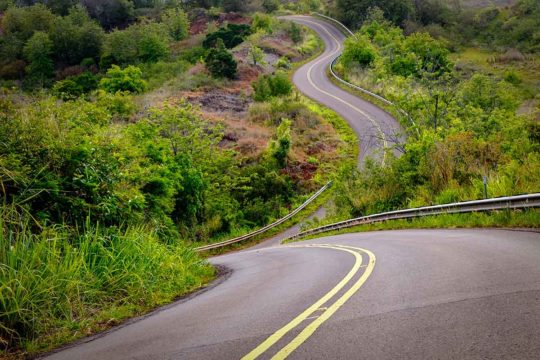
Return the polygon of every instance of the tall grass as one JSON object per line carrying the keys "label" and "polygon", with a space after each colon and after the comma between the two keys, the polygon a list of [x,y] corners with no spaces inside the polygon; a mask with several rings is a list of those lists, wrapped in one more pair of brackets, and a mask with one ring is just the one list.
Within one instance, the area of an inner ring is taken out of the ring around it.
{"label": "tall grass", "polygon": [[144,226],[134,226],[122,231],[116,228],[85,227],[74,234],[62,228],[46,228],[36,234],[31,232],[28,225],[15,231],[0,221],[1,230],[0,235],[0,348],[5,351],[20,349],[32,351],[43,349],[98,329],[99,322],[105,318],[111,320],[111,309],[115,309],[115,316],[124,317],[136,314],[151,307],[171,300],[199,286],[213,275],[213,270],[193,252],[183,245],[167,246],[160,242],[155,232]]}

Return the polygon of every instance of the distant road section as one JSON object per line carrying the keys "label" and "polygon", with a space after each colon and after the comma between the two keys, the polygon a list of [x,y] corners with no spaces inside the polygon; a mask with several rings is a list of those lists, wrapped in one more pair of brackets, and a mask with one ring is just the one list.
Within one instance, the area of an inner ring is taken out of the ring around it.
{"label": "distant road section", "polygon": [[303,93],[314,100],[332,109],[344,118],[349,124],[358,137],[360,150],[359,155],[359,167],[367,156],[383,160],[384,148],[393,146],[392,139],[396,138],[396,134],[403,133],[398,123],[390,114],[373,104],[349,93],[332,83],[327,75],[327,70],[332,61],[342,52],[345,35],[333,25],[328,22],[309,16],[286,16],[281,18],[293,21],[311,28],[321,37],[325,45],[325,50],[322,55],[303,66],[295,72],[293,80],[298,89]]}

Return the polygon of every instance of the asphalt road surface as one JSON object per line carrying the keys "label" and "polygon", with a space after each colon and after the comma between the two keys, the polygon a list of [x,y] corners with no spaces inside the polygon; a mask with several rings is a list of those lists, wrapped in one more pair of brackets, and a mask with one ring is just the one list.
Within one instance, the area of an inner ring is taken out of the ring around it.
{"label": "asphalt road surface", "polygon": [[[198,294],[103,334],[90,338],[50,355],[50,359],[302,359],[540,359],[540,233],[497,230],[404,230],[341,235],[279,246],[279,238],[274,238],[256,248],[209,259],[212,263],[229,269],[229,273]],[[294,20],[314,28],[324,38],[327,48],[323,55],[300,69],[295,76],[295,83],[305,94],[338,111],[362,137],[377,139],[369,143],[362,141],[361,162],[366,155],[382,157],[383,134],[394,132],[399,127],[388,114],[332,85],[325,77],[325,67],[339,51],[343,37],[334,27],[315,19],[295,16]]]}
{"label": "asphalt road surface", "polygon": [[340,235],[297,243],[235,253],[213,258],[210,262],[230,268],[231,273],[209,289],[186,301],[180,302],[141,320],[52,355],[51,359],[252,359],[286,358],[295,359],[538,359],[540,352],[540,233],[494,230],[404,230]]}
{"label": "asphalt road surface", "polygon": [[402,130],[396,120],[388,113],[374,105],[345,91],[331,82],[327,76],[326,71],[333,60],[341,54],[345,37],[337,28],[328,22],[307,16],[287,16],[283,19],[288,19],[311,28],[321,37],[325,45],[325,51],[319,57],[303,66],[294,73],[293,81],[297,88],[307,96],[332,109],[342,116],[349,124],[359,139],[359,166],[368,157],[383,160],[385,149],[390,148],[394,145],[396,139],[402,138]]}

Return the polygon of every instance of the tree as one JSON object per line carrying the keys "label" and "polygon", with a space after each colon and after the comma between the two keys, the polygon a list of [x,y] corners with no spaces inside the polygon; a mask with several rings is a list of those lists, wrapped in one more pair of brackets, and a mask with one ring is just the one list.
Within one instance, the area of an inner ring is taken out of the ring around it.
{"label": "tree", "polygon": [[106,36],[102,58],[102,66],[106,66],[114,64],[125,65],[135,63],[139,61],[148,62],[155,62],[169,55],[169,34],[164,24],[150,21],[133,25],[124,30],[116,30],[110,33]]}
{"label": "tree", "polygon": [[222,2],[223,10],[226,12],[242,12],[245,8],[245,1],[241,0],[223,0]]}
{"label": "tree", "polygon": [[98,84],[98,80],[96,76],[90,72],[86,71],[80,75],[67,78],[61,81],[56,82],[53,88],[55,95],[65,100],[70,100],[75,99],[82,95],[91,91],[97,88]]}
{"label": "tree", "polygon": [[163,35],[158,32],[154,31],[143,31],[140,38],[138,42],[138,56],[142,61],[147,62],[156,62],[161,59],[167,57],[169,53],[168,41]]}
{"label": "tree", "polygon": [[256,31],[257,30],[262,30],[268,33],[272,33],[272,17],[269,15],[261,13],[256,13],[253,18],[252,24],[252,28]]}
{"label": "tree", "polygon": [[270,143],[270,148],[271,154],[273,158],[277,161],[279,166],[282,168],[286,166],[286,162],[291,146],[291,128],[292,122],[288,119],[282,119],[281,124],[277,127],[276,132],[276,139]]}
{"label": "tree", "polygon": [[54,68],[53,62],[51,58],[52,52],[52,43],[46,33],[38,31],[28,40],[23,50],[24,56],[29,63],[26,70],[32,81],[37,83],[39,85],[43,86],[45,82],[53,76]]}
{"label": "tree", "polygon": [[412,0],[336,0],[336,12],[339,20],[352,27],[359,27],[367,18],[369,9],[375,6],[379,7],[383,11],[386,18],[396,24],[401,25],[413,12]]}
{"label": "tree", "polygon": [[274,75],[268,77],[268,84],[271,91],[272,96],[289,96],[292,92],[292,84],[288,77],[286,73],[282,72],[278,72]]}
{"label": "tree", "polygon": [[350,37],[345,40],[344,46],[344,50],[342,56],[342,60],[345,66],[358,65],[362,67],[367,67],[371,65],[375,59],[376,55],[376,50],[368,39],[362,36],[358,35],[355,37]]}
{"label": "tree", "polygon": [[237,63],[234,59],[233,55],[228,51],[226,49],[221,39],[218,39],[217,43],[215,48],[210,49],[207,54],[205,60],[205,64],[207,68],[214,77],[226,77],[232,79],[236,77],[237,71]]}
{"label": "tree", "polygon": [[416,57],[418,63],[417,68],[417,75],[421,72],[440,74],[451,71],[451,63],[448,57],[449,53],[448,49],[439,41],[434,39],[427,33],[414,33],[406,38],[403,44],[405,53],[413,53]]}
{"label": "tree", "polygon": [[105,36],[103,29],[94,21],[90,19],[86,10],[82,7],[78,6],[70,9],[68,16],[56,18],[50,36],[53,43],[55,58],[59,61],[68,65],[80,64],[82,60],[87,58],[98,59],[101,54],[102,47]]}
{"label": "tree", "polygon": [[86,8],[91,16],[99,21],[100,24],[106,29],[111,29],[124,26],[134,19],[134,6],[132,2],[128,0],[82,0],[82,3]]}
{"label": "tree", "polygon": [[59,15],[64,16],[68,14],[71,8],[79,4],[79,0],[47,0],[46,3],[47,7],[51,9],[54,13]]}
{"label": "tree", "polygon": [[253,65],[257,66],[258,64],[263,65],[267,64],[266,63],[264,59],[264,52],[258,47],[254,45],[252,45],[249,51],[248,56],[251,61]]}
{"label": "tree", "polygon": [[279,1],[277,0],[263,0],[262,2],[262,6],[266,13],[271,13],[278,10],[279,8]]}
{"label": "tree", "polygon": [[180,9],[166,9],[161,16],[162,21],[166,26],[170,36],[175,40],[178,41],[185,39],[187,37],[189,29],[189,23],[186,12]]}
{"label": "tree", "polygon": [[273,97],[287,96],[291,94],[292,90],[292,84],[285,72],[279,72],[274,75],[261,75],[256,81],[252,83],[252,87],[254,91],[253,96],[254,101],[265,101]]}
{"label": "tree", "polygon": [[109,69],[108,69],[105,77],[100,82],[99,87],[110,93],[115,93],[119,91],[125,91],[137,93],[143,92],[147,86],[146,82],[142,78],[142,73],[140,68],[131,65],[122,70],[118,65],[114,65]]}
{"label": "tree", "polygon": [[303,36],[301,28],[294,22],[290,22],[290,26],[288,29],[288,33],[292,41],[296,44],[302,41],[303,40]]}
{"label": "tree", "polygon": [[5,13],[2,19],[2,29],[5,35],[11,35],[18,39],[23,43],[27,41],[37,30],[45,33],[49,33],[54,23],[56,16],[42,4],[37,4],[29,7],[10,7]]}
{"label": "tree", "polygon": [[229,24],[225,27],[223,27],[214,32],[207,34],[203,43],[203,47],[208,48],[215,47],[218,39],[221,39],[224,44],[226,48],[232,48],[242,43],[247,36],[251,34],[251,29],[249,25],[243,24]]}

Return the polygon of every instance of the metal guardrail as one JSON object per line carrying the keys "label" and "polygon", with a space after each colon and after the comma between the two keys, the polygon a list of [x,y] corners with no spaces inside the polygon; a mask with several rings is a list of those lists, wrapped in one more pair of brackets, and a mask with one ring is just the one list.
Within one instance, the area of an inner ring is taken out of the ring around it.
{"label": "metal guardrail", "polygon": [[428,216],[433,215],[459,213],[478,212],[498,210],[509,210],[524,209],[540,207],[540,193],[505,197],[503,197],[439,205],[400,210],[382,213],[356,218],[335,223],[304,231],[282,241],[296,239],[325,232],[347,228],[359,225],[370,224],[390,220],[404,219]]}
{"label": "metal guardrail", "polygon": [[[418,127],[417,129],[416,124],[410,115],[394,103],[383,97],[370,91],[347,81],[342,78],[335,72],[334,67],[336,63],[342,55],[338,55],[331,63],[329,69],[332,76],[337,80],[345,85],[355,89],[364,93],[388,105],[393,106],[402,114],[408,118],[412,125],[418,133]],[[356,38],[356,36],[349,28],[339,21],[328,16],[315,12],[311,13],[334,22],[340,25],[347,33]]]}
{"label": "metal guardrail", "polygon": [[327,189],[332,185],[331,181],[326,184],[309,198],[302,204],[293,211],[284,217],[276,221],[257,230],[241,236],[231,239],[224,241],[195,248],[194,250],[198,252],[209,250],[226,246],[232,244],[237,243],[255,236],[265,232],[277,226],[291,218],[303,209],[313,201]]}
{"label": "metal guardrail", "polygon": [[326,19],[334,22],[341,26],[344,30],[352,36],[356,38],[356,36],[349,28],[339,21],[333,18],[317,12],[312,12],[312,14],[322,17]]}

